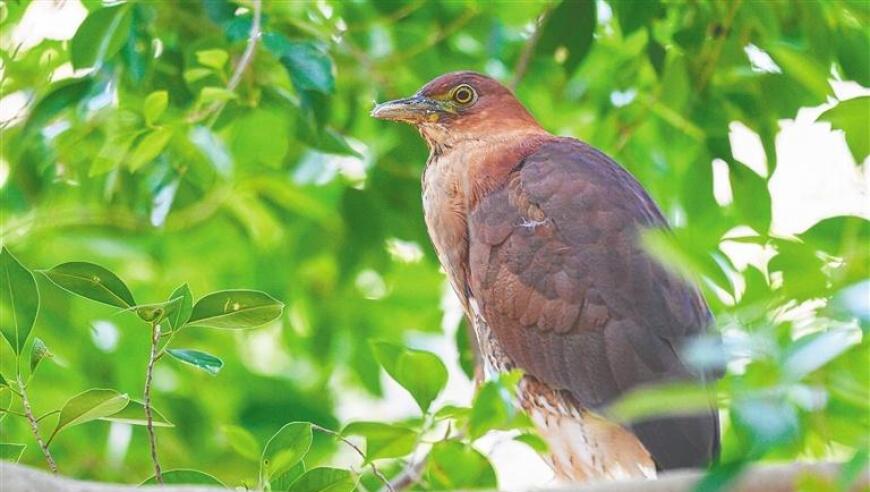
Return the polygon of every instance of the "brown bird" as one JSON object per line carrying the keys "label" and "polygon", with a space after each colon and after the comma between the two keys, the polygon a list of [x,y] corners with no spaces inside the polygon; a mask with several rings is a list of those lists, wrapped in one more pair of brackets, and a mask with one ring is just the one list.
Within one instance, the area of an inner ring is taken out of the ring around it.
{"label": "brown bird", "polygon": [[715,408],[696,415],[652,419],[624,427],[595,412],[628,390],[641,385],[670,380],[704,380],[705,376],[689,369],[679,355],[688,338],[702,333],[713,323],[709,308],[696,287],[664,270],[638,243],[641,229],[668,227],[660,210],[640,184],[608,156],[581,141],[547,133],[507,88],[491,78],[472,72],[454,72],[436,78],[411,97],[376,105],[371,114],[376,118],[414,124],[429,146],[430,154],[422,179],[425,221],[437,254],[474,328],[479,356],[488,375],[519,368],[525,373],[518,389],[518,399],[550,446],[550,463],[559,478],[570,481],[631,477],[655,477],[656,470],[705,466],[719,454],[719,425]]}

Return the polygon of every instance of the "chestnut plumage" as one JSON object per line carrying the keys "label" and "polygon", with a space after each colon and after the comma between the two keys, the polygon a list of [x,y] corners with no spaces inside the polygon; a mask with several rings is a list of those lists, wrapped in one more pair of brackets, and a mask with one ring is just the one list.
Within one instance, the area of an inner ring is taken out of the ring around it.
{"label": "chestnut plumage", "polygon": [[695,414],[648,420],[625,427],[602,418],[597,411],[630,389],[663,381],[688,380],[704,382],[705,376],[690,369],[679,356],[688,338],[704,333],[712,324],[710,310],[696,287],[666,270],[644,251],[639,241],[642,229],[668,227],[658,207],[635,179],[605,154],[575,139],[554,136],[545,131],[509,90],[489,77],[471,72],[455,72],[436,78],[410,98],[375,106],[372,116],[411,123],[418,128],[431,150],[423,178],[423,196],[426,224],[440,260],[472,323],[480,362],[489,374],[519,368],[525,373],[517,396],[551,447],[550,463],[559,477],[573,481],[625,477],[652,477],[656,470],[706,466],[719,452],[719,420],[715,408]]}

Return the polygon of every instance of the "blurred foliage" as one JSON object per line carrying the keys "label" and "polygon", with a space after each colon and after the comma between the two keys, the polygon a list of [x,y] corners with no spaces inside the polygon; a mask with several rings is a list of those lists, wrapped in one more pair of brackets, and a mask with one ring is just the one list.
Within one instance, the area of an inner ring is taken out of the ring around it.
{"label": "blurred foliage", "polygon": [[[794,238],[772,235],[769,181],[777,166],[775,140],[782,120],[794,118],[800,107],[833,104],[820,118],[842,132],[857,163],[867,160],[870,96],[837,102],[830,86],[831,79],[870,85],[870,4],[860,0],[812,1],[680,1],[584,0],[511,2],[263,1],[261,17],[253,0],[127,1],[73,0],[83,20],[70,41],[27,36],[25,19],[46,14],[45,1],[0,0],[3,122],[0,155],[2,241],[31,271],[73,261],[103,264],[144,300],[177,299],[177,285],[189,284],[188,298],[223,289],[256,288],[287,304],[281,318],[257,330],[225,333],[194,327],[178,332],[177,343],[214,353],[222,364],[186,351],[175,358],[206,369],[205,373],[162,361],[155,374],[155,405],[176,428],[158,431],[167,481],[256,485],[295,490],[344,490],[357,482],[347,471],[328,467],[334,455],[349,449],[327,432],[315,432],[303,451],[283,444],[281,474],[264,464],[272,442],[280,443],[287,422],[309,422],[321,429],[338,429],[337,405],[362,393],[377,397],[383,394],[381,366],[411,393],[424,412],[409,421],[352,423],[343,433],[365,441],[367,457],[392,476],[424,436],[443,431],[445,421],[469,432],[435,444],[421,486],[439,488],[495,486],[496,478],[486,458],[467,443],[491,430],[527,426],[509,406],[511,379],[483,386],[471,408],[431,405],[447,379],[439,359],[401,346],[443,331],[441,301],[445,286],[422,221],[419,181],[427,150],[411,129],[368,119],[372,101],[409,95],[431,78],[449,70],[474,69],[517,84],[517,95],[553,133],[577,136],[611,154],[643,183],[670,218],[675,233],[647,236],[651,250],[682,272],[701,279],[724,340],[699,340],[686,354],[699,366],[729,367],[716,396],[723,408],[723,456],[702,487],[718,488],[751,461],[808,458],[849,459],[852,476],[866,463],[870,428],[870,353],[865,338],[870,321],[870,226],[861,217],[830,217]],[[40,274],[31,285],[4,251],[2,342],[0,370],[11,382],[20,354],[34,354],[39,373],[28,390],[45,435],[57,422],[49,413],[88,388],[112,388],[120,394],[141,395],[150,337],[128,305],[103,306],[67,295]],[[95,422],[69,428],[50,445],[63,474],[138,484],[152,474],[145,431],[136,425],[128,442],[123,428]],[[663,388],[629,396],[613,414],[628,420],[676,408],[681,399],[698,404],[692,389]],[[0,423],[2,459],[17,459],[37,466],[43,461],[26,422],[10,412]],[[734,158],[728,135],[735,121],[758,134],[766,156],[766,169],[760,173]],[[720,246],[724,240],[752,245],[771,259],[738,270]],[[712,161],[727,163],[732,201],[720,204],[714,199]],[[33,312],[38,287],[41,307],[29,339],[19,314]],[[16,413],[21,405],[3,379],[0,403]],[[360,464],[363,486],[378,489],[379,480]],[[467,338],[458,335],[464,368],[469,372]],[[535,434],[524,432],[517,439],[540,450]],[[410,372],[408,363],[432,368]]]}

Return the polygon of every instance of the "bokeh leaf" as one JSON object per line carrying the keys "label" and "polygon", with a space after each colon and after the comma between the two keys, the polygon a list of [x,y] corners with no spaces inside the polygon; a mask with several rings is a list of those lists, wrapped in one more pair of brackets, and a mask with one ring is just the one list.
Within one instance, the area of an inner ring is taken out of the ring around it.
{"label": "bokeh leaf", "polygon": [[203,370],[212,375],[216,375],[223,366],[223,361],[217,357],[201,351],[189,349],[168,349],[167,353],[175,359]]}
{"label": "bokeh leaf", "polygon": [[268,33],[263,36],[264,44],[281,62],[288,72],[295,88],[299,91],[314,91],[330,95],[335,89],[334,69],[331,59],[318,44],[307,41],[292,41],[277,33]]}
{"label": "bokeh leaf", "polygon": [[18,463],[26,446],[25,444],[13,443],[4,443],[0,443],[0,460],[9,461],[14,463]]}
{"label": "bokeh leaf", "polygon": [[402,426],[377,422],[353,422],[344,428],[341,435],[354,435],[364,437],[366,442],[366,461],[369,462],[377,459],[402,457],[409,454],[414,450],[417,439],[417,432],[412,429]]}
{"label": "bokeh leaf", "polygon": [[20,354],[32,329],[39,310],[39,294],[33,274],[16,259],[8,249],[4,247],[0,253],[0,314],[4,320],[0,328],[1,332],[16,354]]}
{"label": "bokeh leaf", "polygon": [[820,115],[817,119],[829,122],[834,129],[843,131],[849,148],[857,164],[861,165],[870,153],[870,137],[867,130],[870,126],[870,96],[860,96],[840,102]]}
{"label": "bokeh leaf", "polygon": [[227,290],[212,293],[200,299],[194,306],[188,323],[192,325],[199,325],[223,329],[244,329],[253,328],[277,319],[283,311],[283,304],[267,294],[263,292],[251,290]]}
{"label": "bokeh leaf", "polygon": [[44,275],[56,285],[74,294],[102,303],[122,308],[131,308],[136,304],[129,289],[119,277],[104,267],[92,263],[82,262],[70,262],[55,266],[49,270],[40,271]]}
{"label": "bokeh leaf", "polygon": [[145,99],[143,105],[143,114],[148,125],[153,125],[164,113],[168,105],[168,91],[162,90],[150,93]]}
{"label": "bokeh leaf", "polygon": [[97,66],[113,56],[119,51],[129,36],[132,18],[131,3],[124,3],[101,8],[91,12],[81,24],[70,42],[70,58],[75,69]]}
{"label": "bokeh leaf", "polygon": [[260,447],[255,437],[248,431],[242,427],[231,425],[226,425],[221,428],[231,447],[242,456],[253,461],[259,461],[261,453]]}
{"label": "bokeh leaf", "polygon": [[[545,19],[536,49],[539,55],[555,55],[560,59],[566,73],[570,77],[590,51],[597,20],[596,5],[595,0],[563,0]],[[560,56],[562,49],[566,53]]]}

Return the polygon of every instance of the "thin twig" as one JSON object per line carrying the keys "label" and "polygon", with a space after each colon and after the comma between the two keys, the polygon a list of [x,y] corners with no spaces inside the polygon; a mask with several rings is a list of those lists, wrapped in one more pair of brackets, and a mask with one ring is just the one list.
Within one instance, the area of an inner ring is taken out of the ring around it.
{"label": "thin twig", "polygon": [[415,484],[421,479],[423,469],[428,461],[428,453],[418,460],[408,466],[388,484],[388,490],[396,492],[400,492]]}
{"label": "thin twig", "polygon": [[18,382],[25,416],[30,424],[33,435],[44,456],[49,468],[53,474],[58,475],[58,467],[51,454],[46,443],[43,440],[39,431],[38,422],[34,417],[30,403],[27,394],[26,389],[19,376]]}
{"label": "thin twig", "polygon": [[514,77],[510,84],[511,89],[515,91],[526,72],[533,56],[538,42],[541,36],[544,27],[549,17],[552,12],[552,8],[547,8],[541,15],[534,30],[525,44],[518,59],[516,67],[514,71]]}
{"label": "thin twig", "polygon": [[144,410],[146,417],[146,427],[149,438],[150,450],[155,472],[156,481],[160,484],[164,484],[161,468],[158,458],[157,449],[156,434],[154,429],[151,399],[151,390],[153,378],[153,371],[155,363],[157,349],[160,338],[160,329],[159,324],[152,325],[152,331],[150,352],[146,374],[144,393]]}
{"label": "thin twig", "polygon": [[[312,428],[333,436],[349,446],[365,461],[366,457],[365,453],[355,444],[337,432],[323,427],[316,424],[312,424]],[[376,467],[373,462],[369,462],[370,467],[374,475],[384,483],[389,492],[395,492],[395,491],[390,482]]]}
{"label": "thin twig", "polygon": [[701,94],[712,77],[721,54],[725,41],[729,36],[732,25],[742,0],[734,0],[730,3],[730,7],[721,25],[721,34],[716,41],[712,49],[712,54],[704,65],[698,79],[697,93]]}
{"label": "thin twig", "polygon": [[[247,43],[244,52],[235,67],[226,87],[227,91],[234,91],[238,86],[244,73],[253,61],[257,43],[261,36],[262,0],[252,0],[253,12],[252,24]],[[210,126],[216,120],[226,103],[226,101],[213,103],[204,110],[195,113],[188,118],[189,122],[194,122],[202,120],[211,115]]]}

